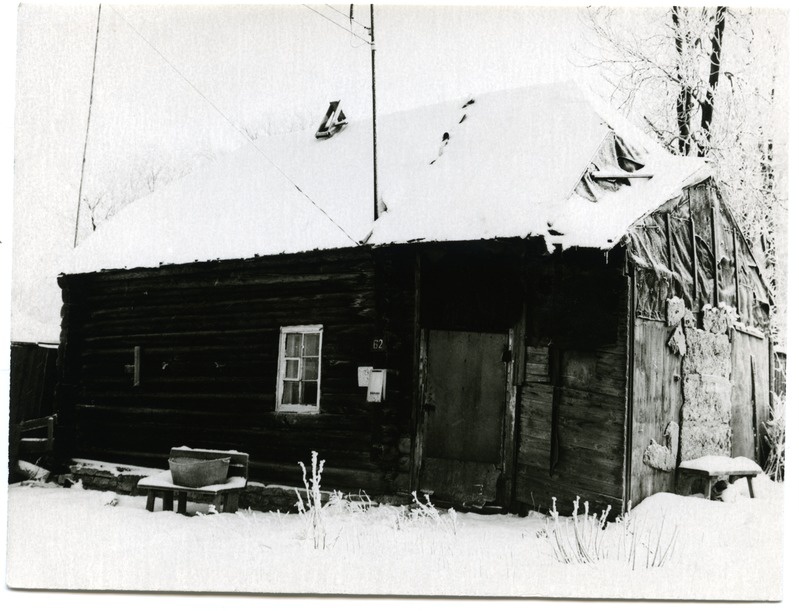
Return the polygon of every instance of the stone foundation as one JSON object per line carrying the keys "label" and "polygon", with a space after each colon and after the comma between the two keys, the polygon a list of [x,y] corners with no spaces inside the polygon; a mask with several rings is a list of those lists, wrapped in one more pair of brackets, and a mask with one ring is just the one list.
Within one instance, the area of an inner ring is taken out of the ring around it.
{"label": "stone foundation", "polygon": [[85,488],[97,490],[112,491],[121,494],[137,494],[137,483],[143,478],[160,472],[161,470],[138,467],[130,465],[122,465],[85,460],[76,460],[69,468],[71,475],[69,479],[73,481],[80,481]]}
{"label": "stone foundation", "polygon": [[[149,469],[132,466],[107,464],[90,461],[78,461],[70,467],[71,481],[80,481],[84,488],[94,490],[111,491],[120,494],[145,496],[144,492],[138,492],[137,485],[142,478],[161,472],[161,469]],[[254,481],[250,481],[240,497],[239,506],[242,510],[248,508],[259,511],[297,512],[298,493],[304,501],[306,497],[304,488],[276,485],[268,485]],[[401,495],[382,495],[371,499],[374,503],[407,504],[409,499]],[[322,502],[327,503],[332,493],[322,490],[321,495]],[[194,500],[189,493],[188,500]]]}

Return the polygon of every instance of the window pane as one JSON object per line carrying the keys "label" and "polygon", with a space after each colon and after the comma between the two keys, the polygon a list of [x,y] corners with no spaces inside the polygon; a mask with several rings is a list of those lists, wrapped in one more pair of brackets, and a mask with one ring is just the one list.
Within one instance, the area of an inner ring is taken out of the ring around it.
{"label": "window pane", "polygon": [[282,404],[299,404],[299,382],[290,382],[286,381],[288,382],[284,382],[283,391],[283,395],[281,401]]}
{"label": "window pane", "polygon": [[285,375],[285,379],[295,380],[299,380],[299,359],[286,359]]}
{"label": "window pane", "polygon": [[314,381],[318,379],[318,357],[313,357],[309,358],[303,358],[303,365],[304,369],[302,379],[305,380],[310,380]]}
{"label": "window pane", "polygon": [[300,356],[300,350],[302,342],[302,335],[298,333],[290,333],[286,335],[285,356],[290,357],[295,357]]}
{"label": "window pane", "polygon": [[303,356],[317,356],[319,353],[319,341],[320,337],[319,334],[314,333],[310,334],[304,334],[303,352]]}
{"label": "window pane", "polygon": [[316,405],[318,400],[317,393],[318,387],[316,382],[302,382],[303,392],[302,403],[306,405]]}

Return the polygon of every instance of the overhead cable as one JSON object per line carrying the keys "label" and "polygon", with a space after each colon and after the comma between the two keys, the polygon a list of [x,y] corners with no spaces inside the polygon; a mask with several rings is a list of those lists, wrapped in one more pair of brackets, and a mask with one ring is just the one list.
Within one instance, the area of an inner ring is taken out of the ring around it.
{"label": "overhead cable", "polygon": [[179,76],[235,130],[268,162],[315,207],[352,242],[357,245],[360,244],[298,185],[260,148],[256,145],[254,141],[239,127],[216,105],[201,91],[156,47],[112,5],[108,5],[149,47],[153,49],[172,70]]}

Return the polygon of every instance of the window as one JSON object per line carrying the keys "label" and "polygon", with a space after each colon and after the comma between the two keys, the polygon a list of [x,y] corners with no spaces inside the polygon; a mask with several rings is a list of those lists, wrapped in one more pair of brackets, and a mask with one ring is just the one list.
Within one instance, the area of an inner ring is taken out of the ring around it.
{"label": "window", "polygon": [[281,327],[278,370],[276,411],[305,412],[319,412],[322,325],[305,325],[298,326]]}

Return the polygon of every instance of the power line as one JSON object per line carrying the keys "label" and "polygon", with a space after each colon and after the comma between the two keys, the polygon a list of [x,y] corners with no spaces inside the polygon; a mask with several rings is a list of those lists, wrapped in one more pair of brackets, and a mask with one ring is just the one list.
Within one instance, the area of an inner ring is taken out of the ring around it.
{"label": "power line", "polygon": [[[351,14],[348,15],[337,9],[331,5],[327,4],[327,7],[348,19],[350,23],[349,31],[352,37],[356,37],[355,33],[352,30],[352,24],[353,22],[363,28],[368,32],[371,32],[370,28],[356,20],[352,17],[352,9],[354,5],[350,5],[351,10]],[[361,47],[367,44],[373,44],[370,42],[368,42],[361,38],[358,39],[363,41],[359,44],[353,45],[351,39],[349,42],[351,48],[356,49]]]}
{"label": "power line", "polygon": [[357,24],[369,32],[370,28],[369,27],[359,22],[349,15],[346,14],[332,6],[333,5],[326,4],[327,7],[343,16],[348,19],[348,20]]}
{"label": "power line", "polygon": [[110,5],[113,11],[151,48],[162,58],[164,62],[168,65],[235,130],[267,161],[313,205],[354,244],[359,245],[359,243],[320,206],[306,193],[273,161],[249,138],[243,130],[239,127],[219,108],[206,96],[158,49],[146,38],[112,5]]}
{"label": "power line", "polygon": [[80,178],[74,237],[73,248],[77,247],[78,237],[80,213],[83,187],[86,157],[91,118],[91,111],[92,107],[96,65],[97,51],[99,39],[99,32],[102,4],[99,4],[98,11],[94,51],[92,67],[92,72],[88,110],[87,121],[87,125],[84,143]]}
{"label": "power line", "polygon": [[318,11],[314,9],[308,5],[303,4],[303,6],[327,20],[336,26],[349,33],[353,36],[360,39],[366,43],[370,44],[372,42],[356,34],[349,29],[343,26],[337,22]]}

